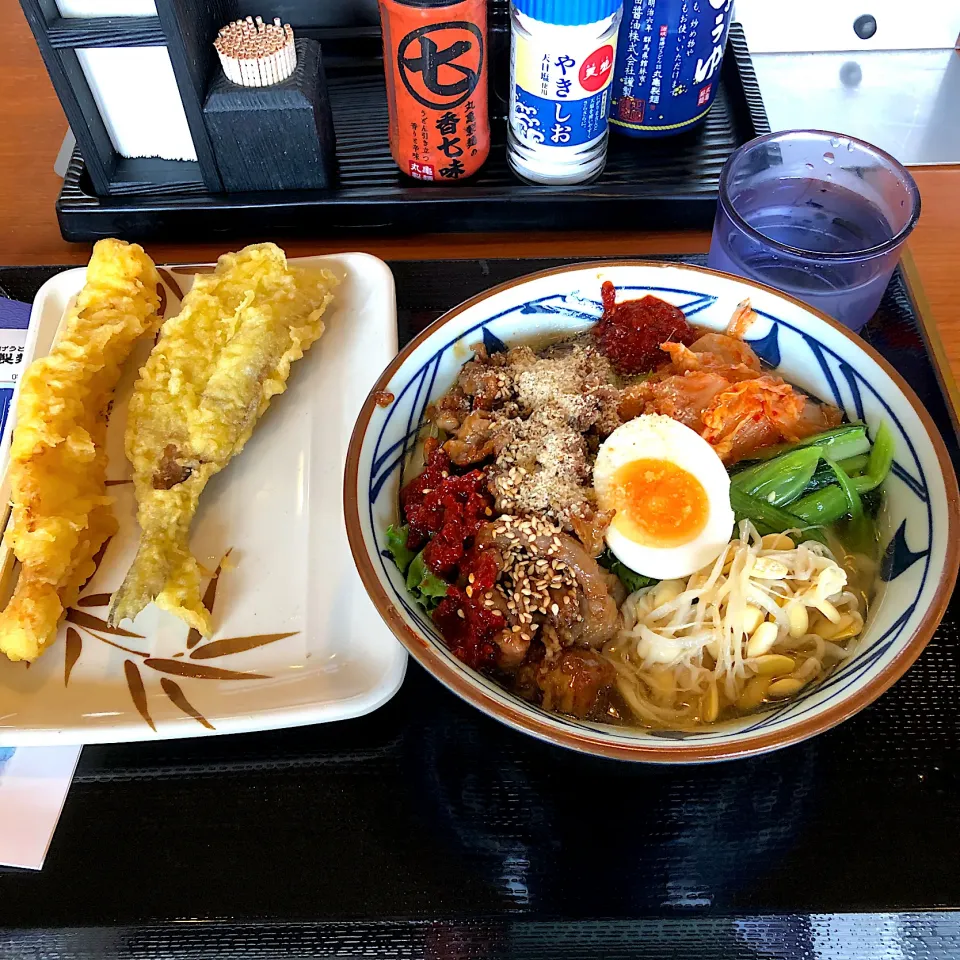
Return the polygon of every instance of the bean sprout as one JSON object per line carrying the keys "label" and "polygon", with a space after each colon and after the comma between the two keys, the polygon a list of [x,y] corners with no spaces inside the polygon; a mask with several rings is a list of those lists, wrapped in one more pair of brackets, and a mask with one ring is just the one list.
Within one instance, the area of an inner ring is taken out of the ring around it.
{"label": "bean sprout", "polygon": [[[851,653],[864,621],[859,599],[847,586],[847,575],[827,546],[813,540],[797,544],[783,533],[761,537],[750,521],[741,521],[738,535],[712,565],[683,580],[665,581],[630,594],[622,606],[624,627],[604,651],[617,670],[619,692],[639,721],[652,726],[689,726],[752,710],[761,702],[779,698],[778,691],[794,691],[817,679]],[[798,683],[778,684],[787,677]]]}

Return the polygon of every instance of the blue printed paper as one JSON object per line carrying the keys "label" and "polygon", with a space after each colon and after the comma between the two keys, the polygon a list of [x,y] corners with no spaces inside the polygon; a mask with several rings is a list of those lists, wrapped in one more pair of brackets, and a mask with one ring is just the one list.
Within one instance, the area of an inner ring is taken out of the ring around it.
{"label": "blue printed paper", "polygon": [[31,305],[0,297],[0,472],[5,468],[7,451],[9,447],[12,408],[15,389],[24,367],[24,349],[26,341],[31,311]]}
{"label": "blue printed paper", "polygon": [[19,329],[24,330],[28,329],[31,310],[30,304],[12,300],[0,298],[0,329]]}

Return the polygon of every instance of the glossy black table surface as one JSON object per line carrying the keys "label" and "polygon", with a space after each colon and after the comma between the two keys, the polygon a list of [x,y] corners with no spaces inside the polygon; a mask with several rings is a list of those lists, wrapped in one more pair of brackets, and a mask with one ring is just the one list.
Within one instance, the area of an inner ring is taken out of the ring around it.
{"label": "glossy black table surface", "polygon": [[[826,957],[931,958],[960,956],[960,925],[950,911],[960,903],[960,685],[958,681],[958,604],[955,600],[929,648],[896,687],[852,720],[809,742],[758,758],[697,767],[651,767],[596,760],[536,742],[462,704],[413,662],[396,698],[371,716],[335,724],[251,735],[86,748],[42,872],[0,871],[0,956],[33,958],[356,957],[633,957],[734,960],[743,957]],[[402,341],[457,301],[500,281],[557,261],[394,262]],[[956,437],[904,283],[898,275],[866,335],[915,386],[957,457]],[[0,287],[27,300],[54,268],[0,269]]]}

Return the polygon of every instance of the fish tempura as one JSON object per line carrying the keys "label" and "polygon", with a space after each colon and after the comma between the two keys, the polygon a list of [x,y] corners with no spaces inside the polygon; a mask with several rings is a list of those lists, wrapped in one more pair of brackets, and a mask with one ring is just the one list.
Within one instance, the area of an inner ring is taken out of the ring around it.
{"label": "fish tempura", "polygon": [[133,618],[152,600],[207,636],[211,618],[200,597],[201,569],[189,549],[189,530],[204,486],[243,448],[274,395],[284,392],[291,366],[323,333],[322,315],[331,299],[335,277],[328,272],[288,266],[283,250],[267,242],[221,257],[214,273],[200,276],[184,299],[179,316],[165,322],[161,338],[141,371],[130,405],[125,441],[127,456],[133,466],[141,537],[138,553],[110,609],[110,623]]}
{"label": "fish tempura", "polygon": [[34,362],[25,373],[20,389],[9,467],[13,523],[5,539],[22,566],[13,596],[0,616],[0,650],[12,660],[34,660],[55,635],[60,618],[94,570],[94,555],[117,528],[105,487],[106,455],[104,444],[109,406],[123,366],[139,336],[156,328],[160,280],[153,263],[140,246],[110,239],[97,242],[88,266],[85,285],[66,320],[62,333],[49,355]]}

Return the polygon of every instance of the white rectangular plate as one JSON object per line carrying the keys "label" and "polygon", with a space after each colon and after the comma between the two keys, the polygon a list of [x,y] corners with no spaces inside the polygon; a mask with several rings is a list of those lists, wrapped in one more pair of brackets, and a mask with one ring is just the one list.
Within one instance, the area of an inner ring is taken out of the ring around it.
{"label": "white rectangular plate", "polygon": [[[343,254],[294,261],[328,268],[342,280],[324,317],[326,333],[292,369],[287,392],[275,398],[242,453],[206,486],[192,530],[191,546],[200,563],[212,573],[230,550],[215,588],[212,637],[202,640],[175,618],[150,605],[120,634],[106,624],[109,596],[120,584],[137,547],[136,506],[123,444],[127,405],[138,371],[153,344],[140,343],[127,364],[115,398],[108,431],[108,480],[121,530],[108,544],[99,568],[62,624],[56,642],[33,665],[0,661],[0,744],[9,745],[118,742],[254,731],[343,719],[368,713],[386,702],[400,687],[407,654],[384,625],[362,586],[348,547],[342,511],[342,469],[354,421],[373,381],[398,349],[393,277],[384,263],[366,254]],[[34,304],[38,356],[46,355],[67,306],[83,285],[83,269],[58,274],[41,288]],[[167,296],[166,316],[174,315],[194,276],[194,268],[161,269]]]}

